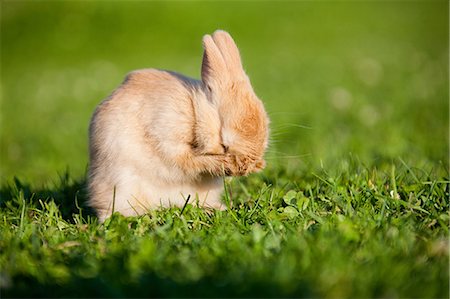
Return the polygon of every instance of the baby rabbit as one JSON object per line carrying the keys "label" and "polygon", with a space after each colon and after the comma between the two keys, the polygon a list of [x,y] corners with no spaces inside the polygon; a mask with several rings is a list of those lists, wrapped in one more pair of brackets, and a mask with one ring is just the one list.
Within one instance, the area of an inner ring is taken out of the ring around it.
{"label": "baby rabbit", "polygon": [[263,156],[268,143],[268,118],[262,103],[255,94],[242,66],[239,51],[231,36],[227,32],[219,30],[202,38],[204,50],[200,82],[174,72],[152,69],[134,71],[128,74],[121,86],[99,105],[94,112],[89,129],[89,143],[90,159],[88,184],[90,196],[90,204],[96,211],[101,222],[116,211],[126,216],[142,214],[152,208],[183,205],[189,195],[202,206],[218,209],[224,208],[220,199],[223,187],[222,176],[241,176],[262,170],[265,166]]}

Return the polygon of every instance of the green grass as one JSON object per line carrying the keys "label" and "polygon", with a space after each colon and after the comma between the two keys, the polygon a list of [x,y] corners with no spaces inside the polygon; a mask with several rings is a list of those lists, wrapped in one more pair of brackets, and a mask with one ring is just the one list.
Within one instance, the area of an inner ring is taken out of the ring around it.
{"label": "green grass", "polygon": [[73,297],[178,296],[213,297],[220,296],[368,297],[415,297],[438,298],[448,296],[448,181],[435,179],[435,172],[412,170],[402,164],[369,170],[357,162],[337,174],[331,175],[322,170],[300,172],[295,176],[287,176],[282,168],[272,169],[273,175],[248,178],[227,183],[234,203],[231,209],[208,214],[190,204],[183,212],[178,208],[150,212],[143,217],[125,218],[116,214],[102,225],[74,205],[73,199],[80,187],[74,182],[63,181],[49,200],[43,191],[32,196],[27,187],[17,182],[7,190],[12,196],[2,209],[2,284],[10,287],[3,290],[4,296],[68,296]]}
{"label": "green grass", "polygon": [[[2,297],[285,297],[365,298],[382,297],[449,298],[449,215],[448,78],[448,2],[249,2],[49,2],[5,1],[1,3],[1,84],[0,289]],[[127,71],[147,67],[166,68],[199,78],[202,35],[220,28],[230,31],[241,48],[244,64],[258,95],[262,98],[271,117],[271,144],[264,173],[226,181],[225,201],[232,204],[228,210],[207,213],[191,203],[184,210],[177,208],[152,211],[141,217],[125,218],[117,214],[101,225],[86,205],[85,176],[87,161],[87,128],[94,106],[120,83]]]}

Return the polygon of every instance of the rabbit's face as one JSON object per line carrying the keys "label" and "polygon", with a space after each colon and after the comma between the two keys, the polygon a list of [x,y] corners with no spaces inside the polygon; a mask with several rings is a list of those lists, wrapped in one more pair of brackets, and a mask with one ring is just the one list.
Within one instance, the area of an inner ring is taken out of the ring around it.
{"label": "rabbit's face", "polygon": [[[265,167],[265,162],[263,156],[268,144],[268,127],[269,121],[267,115],[261,102],[251,91],[241,91],[232,93],[234,99],[227,101],[227,105],[220,106],[220,112],[222,123],[221,133],[222,141],[222,145],[226,153],[236,156],[239,163],[247,165],[241,165],[248,169],[248,173],[261,170]],[[230,105],[230,101],[235,103]]]}
{"label": "rabbit's face", "polygon": [[227,32],[219,30],[210,35],[204,35],[203,40],[204,52],[202,66],[202,80],[205,92],[210,100],[218,109],[221,124],[220,129],[221,144],[225,153],[232,156],[237,168],[238,175],[243,175],[263,169],[265,165],[263,157],[268,141],[268,118],[262,103],[254,93],[249,79],[243,69],[239,51],[233,39]]}

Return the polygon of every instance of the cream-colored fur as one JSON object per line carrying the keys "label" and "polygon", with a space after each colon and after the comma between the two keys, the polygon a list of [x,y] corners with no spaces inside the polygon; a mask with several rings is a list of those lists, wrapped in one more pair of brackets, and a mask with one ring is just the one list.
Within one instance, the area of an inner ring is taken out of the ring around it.
{"label": "cream-colored fur", "polygon": [[268,119],[262,103],[254,93],[249,80],[242,68],[239,52],[231,36],[226,31],[217,31],[211,36],[206,34],[203,39],[204,53],[202,67],[202,81],[197,81],[173,72],[151,69],[134,71],[127,76],[122,85],[97,107],[90,124],[90,156],[89,179],[90,205],[95,208],[101,221],[110,216],[114,210],[126,216],[143,214],[149,209],[174,205],[182,206],[190,194],[192,203],[196,199],[201,206],[219,209],[225,208],[220,199],[222,191],[222,177],[226,175],[240,176],[261,170],[265,165],[263,158],[268,138]]}

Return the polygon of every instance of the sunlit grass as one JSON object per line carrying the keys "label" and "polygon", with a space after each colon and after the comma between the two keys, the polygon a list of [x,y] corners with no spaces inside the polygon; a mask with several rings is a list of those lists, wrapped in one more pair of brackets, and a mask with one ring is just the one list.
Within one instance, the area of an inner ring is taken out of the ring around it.
{"label": "sunlit grass", "polygon": [[358,297],[444,297],[448,295],[448,209],[449,183],[446,178],[437,176],[440,170],[413,170],[400,162],[377,169],[370,169],[349,160],[351,166],[332,175],[322,170],[311,170],[297,174],[303,178],[298,182],[287,180],[281,168],[269,175],[255,176],[243,180],[227,182],[227,188],[234,205],[230,210],[208,213],[190,204],[183,211],[179,208],[152,211],[141,217],[127,218],[116,214],[101,225],[86,211],[72,202],[74,196],[83,202],[78,185],[63,181],[48,199],[42,190],[36,193],[17,182],[5,190],[7,200],[2,203],[3,224],[1,238],[3,294],[18,296],[233,296]]}

